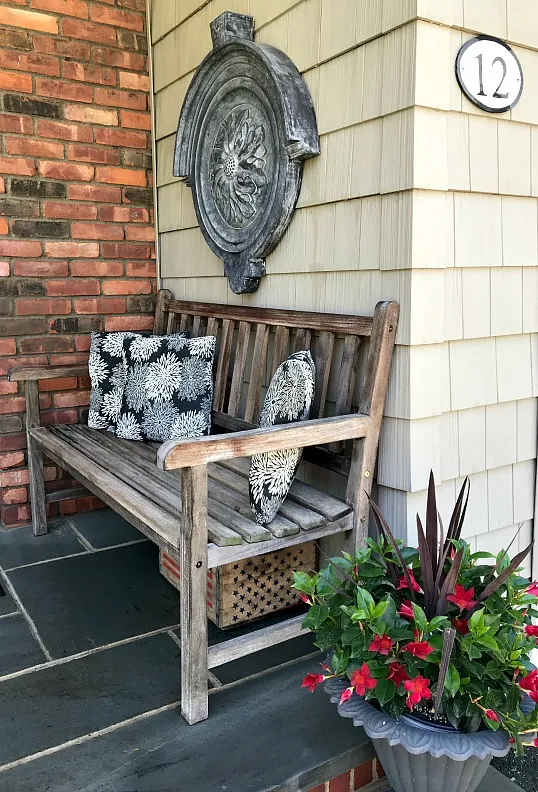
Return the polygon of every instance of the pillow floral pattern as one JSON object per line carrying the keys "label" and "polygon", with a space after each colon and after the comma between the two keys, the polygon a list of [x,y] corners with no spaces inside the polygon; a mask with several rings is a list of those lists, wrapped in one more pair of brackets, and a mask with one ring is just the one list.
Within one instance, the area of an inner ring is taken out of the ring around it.
{"label": "pillow floral pattern", "polygon": [[123,345],[126,338],[134,338],[141,335],[133,332],[92,332],[89,362],[89,372],[91,383],[90,405],[88,419],[88,426],[97,429],[103,429],[114,428],[120,413],[124,388],[126,381],[126,371],[123,356]]}
{"label": "pillow floral pattern", "polygon": [[125,340],[124,347],[126,370],[126,380],[116,433],[124,439],[161,441],[202,436],[210,433],[213,386],[212,372],[216,338],[211,336],[190,339],[184,336],[177,335],[166,337],[138,337]]}
{"label": "pillow floral pattern", "polygon": [[[309,418],[314,398],[315,386],[315,364],[309,351],[302,351],[291,355],[276,371],[269,386],[260,416],[260,423],[262,427],[305,420]],[[302,455],[302,449],[290,449],[286,450],[252,455],[249,477],[249,491],[251,507],[257,523],[264,525],[271,522],[275,517],[290,488]]]}

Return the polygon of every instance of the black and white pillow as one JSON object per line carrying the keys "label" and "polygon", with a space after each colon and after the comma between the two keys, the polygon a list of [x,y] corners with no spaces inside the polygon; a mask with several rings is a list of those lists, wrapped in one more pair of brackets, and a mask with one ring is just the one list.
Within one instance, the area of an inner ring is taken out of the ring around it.
{"label": "black and white pillow", "polygon": [[[314,399],[315,385],[315,364],[309,351],[302,351],[291,355],[275,372],[268,389],[260,416],[260,423],[262,427],[305,420],[309,418]],[[288,492],[298,467],[302,453],[302,448],[258,454],[252,456],[249,476],[249,487],[250,503],[257,523],[264,525],[271,522],[275,517]]]}
{"label": "black and white pillow", "polygon": [[126,377],[126,372],[123,354],[123,346],[125,339],[134,337],[142,334],[130,332],[92,332],[89,360],[89,373],[91,381],[91,390],[88,420],[88,426],[97,429],[103,429],[114,428],[120,413]]}
{"label": "black and white pillow", "polygon": [[184,336],[170,336],[127,339],[124,343],[126,368],[126,382],[116,432],[118,436],[125,439],[161,441],[197,437],[209,434],[211,427],[211,415],[213,388],[212,372],[216,338],[211,336],[190,339]]}

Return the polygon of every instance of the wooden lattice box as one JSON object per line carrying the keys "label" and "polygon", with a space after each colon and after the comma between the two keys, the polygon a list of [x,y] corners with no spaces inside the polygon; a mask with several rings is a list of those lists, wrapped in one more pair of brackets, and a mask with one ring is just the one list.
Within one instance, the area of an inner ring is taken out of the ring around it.
{"label": "wooden lattice box", "polygon": [[[208,617],[220,628],[232,627],[296,605],[299,601],[296,591],[291,588],[293,581],[293,571],[314,569],[316,564],[316,550],[314,542],[308,542],[253,558],[241,560],[208,570],[207,591],[207,607]],[[178,555],[160,550],[160,571],[170,583],[179,589],[179,572]]]}

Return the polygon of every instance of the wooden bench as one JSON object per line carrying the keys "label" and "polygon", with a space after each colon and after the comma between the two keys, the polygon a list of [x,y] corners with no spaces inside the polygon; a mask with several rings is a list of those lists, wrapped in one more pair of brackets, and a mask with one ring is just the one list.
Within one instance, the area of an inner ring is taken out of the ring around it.
{"label": "wooden bench", "polygon": [[[208,717],[207,669],[299,635],[302,616],[208,648],[206,608],[206,569],[345,531],[350,549],[358,546],[367,532],[368,507],[399,310],[397,302],[379,302],[372,317],[328,314],[175,301],[166,289],[158,293],[154,329],[156,335],[189,329],[193,336],[209,334],[218,338],[215,372],[213,423],[219,433],[193,440],[169,441],[159,447],[120,439],[108,433],[79,425],[40,427],[38,380],[49,378],[87,375],[87,365],[12,369],[9,380],[26,382],[26,414],[33,529],[36,536],[47,532],[43,453],[163,549],[179,552],[181,575],[180,591],[182,715],[192,724]],[[347,495],[342,500],[297,480],[275,520],[265,528],[254,523],[248,500],[248,457],[254,453],[280,450],[305,446],[304,458],[322,467],[347,474]],[[267,428],[255,427],[264,390],[275,369],[293,351],[310,348],[316,364],[316,394],[312,420]],[[358,378],[360,358],[365,359],[362,379]],[[353,393],[360,393],[355,409]],[[361,342],[369,342],[362,355]]]}

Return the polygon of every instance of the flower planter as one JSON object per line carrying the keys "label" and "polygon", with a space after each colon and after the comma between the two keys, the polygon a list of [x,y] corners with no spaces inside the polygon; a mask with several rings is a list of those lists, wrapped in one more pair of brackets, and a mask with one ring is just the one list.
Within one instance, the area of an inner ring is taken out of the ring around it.
{"label": "flower planter", "polygon": [[503,757],[510,751],[508,736],[502,731],[483,730],[467,734],[448,727],[421,722],[408,716],[396,720],[375,708],[356,694],[343,704],[337,703],[347,684],[342,679],[336,678],[325,682],[325,690],[331,698],[331,702],[337,704],[339,715],[352,719],[355,726],[362,726],[373,742],[374,747],[392,787],[395,792],[474,792],[485,773],[493,757]]}

